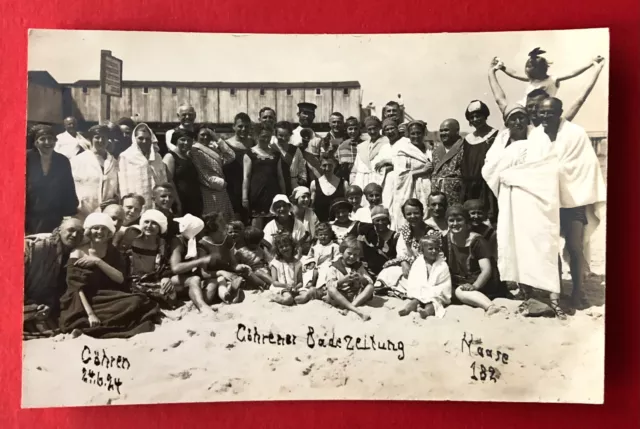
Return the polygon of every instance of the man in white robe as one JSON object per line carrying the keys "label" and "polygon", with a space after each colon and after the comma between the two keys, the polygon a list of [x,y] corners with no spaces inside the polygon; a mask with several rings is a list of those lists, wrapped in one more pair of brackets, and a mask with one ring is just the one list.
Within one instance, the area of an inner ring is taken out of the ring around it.
{"label": "man in white robe", "polygon": [[90,149],[91,145],[89,141],[82,136],[77,130],[77,120],[73,117],[67,117],[64,121],[65,132],[61,133],[56,136],[57,140],[55,148],[55,151],[64,155],[70,159],[79,153]]}

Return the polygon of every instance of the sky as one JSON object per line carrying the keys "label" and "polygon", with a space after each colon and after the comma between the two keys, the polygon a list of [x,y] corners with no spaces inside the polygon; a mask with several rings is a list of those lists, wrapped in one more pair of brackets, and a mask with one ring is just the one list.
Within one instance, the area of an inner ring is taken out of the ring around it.
{"label": "sky", "polygon": [[[412,117],[426,121],[430,130],[436,130],[446,118],[458,118],[464,131],[471,128],[464,118],[465,108],[471,100],[479,99],[487,103],[492,113],[488,123],[502,128],[502,122],[488,84],[487,74],[492,57],[497,56],[509,67],[523,72],[528,52],[537,46],[547,51],[546,57],[553,62],[548,73],[557,75],[564,74],[589,63],[597,54],[609,58],[609,35],[607,29],[578,30],[477,33],[405,34],[383,35],[269,35],[53,30],[30,30],[29,39],[28,70],[47,70],[61,84],[83,79],[99,80],[100,49],[111,50],[114,56],[123,60],[123,80],[139,80],[253,82],[267,81],[286,82],[317,81],[359,81],[362,87],[362,101],[365,106],[371,101],[380,109],[386,102],[402,94],[406,110]],[[607,131],[608,89],[609,72],[607,64],[589,98],[574,121],[589,131]],[[588,82],[592,68],[580,76],[561,84],[557,96],[568,105],[576,99]],[[514,80],[500,72],[498,77],[510,102],[524,98],[526,83]]]}

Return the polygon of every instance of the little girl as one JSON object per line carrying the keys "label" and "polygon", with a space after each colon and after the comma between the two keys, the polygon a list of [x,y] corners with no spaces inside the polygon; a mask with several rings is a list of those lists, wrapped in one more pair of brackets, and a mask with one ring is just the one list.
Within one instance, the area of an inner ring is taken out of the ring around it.
{"label": "little girl", "polygon": [[494,68],[502,71],[509,76],[515,79],[528,83],[521,105],[526,105],[526,96],[533,91],[537,89],[542,89],[552,97],[556,95],[561,82],[578,76],[593,66],[595,66],[605,58],[599,56],[595,57],[589,64],[585,65],[566,75],[560,76],[552,76],[548,74],[549,65],[552,64],[546,58],[541,56],[547,52],[538,47],[529,52],[527,61],[525,65],[525,76],[521,75],[516,71],[507,67],[499,58],[495,57],[493,61]]}
{"label": "little girl", "polygon": [[335,200],[332,204],[330,210],[331,215],[334,219],[331,224],[332,229],[335,235],[337,244],[340,244],[347,235],[353,230],[357,229],[358,222],[350,220],[350,215],[353,207],[352,204],[343,198]]}
{"label": "little girl", "polygon": [[227,224],[227,234],[230,240],[232,240],[236,249],[244,247],[243,233],[245,226],[242,222],[238,220],[234,220]]}
{"label": "little girl", "polygon": [[299,290],[302,289],[302,266],[300,262],[296,257],[296,245],[291,235],[287,233],[281,233],[274,237],[273,246],[275,257],[270,263],[272,283],[269,290],[276,293],[271,300],[282,305],[290,306],[296,303],[294,297],[299,295]]}
{"label": "little girl", "polygon": [[327,223],[320,223],[317,227],[316,231],[317,237],[317,242],[310,250],[309,255],[315,262],[317,276],[315,285],[320,287],[324,285],[327,271],[333,261],[340,256],[339,246],[334,240],[335,236],[331,226]]}
{"label": "little girl", "polygon": [[252,271],[248,278],[248,283],[252,286],[264,289],[270,286],[273,282],[270,274],[269,265],[269,256],[261,246],[265,236],[263,230],[250,226],[244,230],[243,235],[244,246],[237,250],[235,255],[238,263],[248,265]]}
{"label": "little girl", "polygon": [[411,267],[407,283],[407,294],[409,301],[399,313],[400,316],[406,316],[414,311],[418,311],[421,318],[425,319],[430,316],[443,317],[445,313],[444,307],[451,302],[452,288],[451,277],[448,266],[441,252],[441,241],[440,234],[435,231],[421,239],[420,243],[423,255],[415,260]]}

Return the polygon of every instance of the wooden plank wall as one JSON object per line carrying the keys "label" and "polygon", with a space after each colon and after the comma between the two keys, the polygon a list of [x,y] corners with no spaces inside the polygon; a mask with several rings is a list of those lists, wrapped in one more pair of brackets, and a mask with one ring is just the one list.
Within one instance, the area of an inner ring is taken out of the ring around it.
{"label": "wooden plank wall", "polygon": [[287,121],[294,123],[298,122],[297,113],[297,104],[304,101],[304,89],[291,89],[291,95],[287,95],[287,90],[283,88],[277,90],[277,100],[276,111],[278,120]]}
{"label": "wooden plank wall", "polygon": [[38,85],[33,83],[29,83],[28,88],[28,105],[27,120],[30,122],[39,122],[53,124],[62,124],[63,120],[63,102],[62,89]]}
{"label": "wooden plank wall", "polygon": [[270,107],[276,110],[276,90],[272,88],[264,88],[264,95],[260,95],[260,88],[252,88],[248,90],[248,113],[252,120],[257,122],[259,119],[259,111],[264,107]]}

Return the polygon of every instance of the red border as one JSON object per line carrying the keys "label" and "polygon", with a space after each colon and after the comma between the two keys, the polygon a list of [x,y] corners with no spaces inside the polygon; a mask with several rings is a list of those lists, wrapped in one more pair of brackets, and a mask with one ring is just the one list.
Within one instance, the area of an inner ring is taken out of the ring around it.
{"label": "red border", "polygon": [[[349,3],[333,0],[318,2],[246,0],[238,4],[229,0],[210,2],[192,0],[145,2],[118,0],[107,2],[50,0],[46,2],[1,2],[0,7],[1,26],[0,51],[2,55],[0,105],[5,111],[0,126],[3,146],[0,173],[6,185],[0,195],[0,236],[4,245],[0,257],[3,305],[0,314],[0,385],[4,393],[0,402],[0,427],[63,427],[67,428],[160,427],[327,427],[422,427],[441,428],[464,427],[572,428],[635,427],[638,423],[638,364],[638,281],[635,275],[638,265],[638,165],[640,158],[637,129],[639,92],[640,13],[638,0],[620,0],[612,4],[600,0],[462,1],[431,0],[422,2],[402,0]],[[605,406],[476,403],[338,402],[193,404],[38,410],[20,410],[21,383],[20,308],[23,273],[21,255],[23,221],[27,38],[27,28],[142,30],[218,32],[355,33],[444,32],[611,27],[611,63],[610,140],[613,144],[610,154],[609,198],[606,391]]]}

